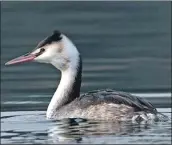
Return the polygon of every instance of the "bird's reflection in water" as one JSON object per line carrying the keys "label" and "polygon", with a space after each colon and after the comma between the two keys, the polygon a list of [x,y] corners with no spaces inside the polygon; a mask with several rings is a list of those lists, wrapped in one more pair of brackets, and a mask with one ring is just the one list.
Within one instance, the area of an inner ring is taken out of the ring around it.
{"label": "bird's reflection in water", "polygon": [[136,134],[150,128],[150,126],[151,124],[147,122],[142,123],[124,122],[103,122],[93,121],[82,119],[64,119],[60,121],[54,121],[55,124],[48,130],[48,138],[54,143],[78,143],[82,142],[82,141],[84,137],[95,136],[101,136],[110,135],[119,136],[123,136],[127,135],[127,136],[131,135]]}

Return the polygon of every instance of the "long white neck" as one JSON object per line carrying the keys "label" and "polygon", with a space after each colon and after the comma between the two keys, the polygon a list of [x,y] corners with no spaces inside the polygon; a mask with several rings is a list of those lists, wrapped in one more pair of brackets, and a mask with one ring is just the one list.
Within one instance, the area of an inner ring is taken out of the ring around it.
{"label": "long white neck", "polygon": [[53,96],[47,110],[47,118],[51,118],[57,111],[61,106],[68,102],[69,96],[68,96],[71,91],[73,85],[75,80],[74,79],[76,75],[76,73],[72,70],[69,70],[62,72],[61,80],[58,87]]}
{"label": "long white neck", "polygon": [[[75,61],[71,61],[73,62],[69,65],[68,69],[62,70],[61,71],[61,79],[59,85],[52,98],[47,110],[47,115],[46,113],[47,118],[53,118],[53,117],[60,108],[74,100],[75,98],[79,97],[80,91],[81,82],[82,68],[82,61],[80,56],[77,50],[77,56],[74,57]],[[59,67],[55,65],[57,64],[53,64],[54,66],[58,68]],[[74,45],[73,47],[75,47]]]}

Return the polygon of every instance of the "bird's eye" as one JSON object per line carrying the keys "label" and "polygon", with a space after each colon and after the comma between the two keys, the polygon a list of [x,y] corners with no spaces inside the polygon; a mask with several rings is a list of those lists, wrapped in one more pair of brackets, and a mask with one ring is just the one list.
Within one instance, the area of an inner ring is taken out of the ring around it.
{"label": "bird's eye", "polygon": [[36,57],[42,54],[45,50],[46,49],[42,48],[40,50],[36,55]]}
{"label": "bird's eye", "polygon": [[44,47],[43,49],[42,47],[40,50],[41,53],[45,51]]}

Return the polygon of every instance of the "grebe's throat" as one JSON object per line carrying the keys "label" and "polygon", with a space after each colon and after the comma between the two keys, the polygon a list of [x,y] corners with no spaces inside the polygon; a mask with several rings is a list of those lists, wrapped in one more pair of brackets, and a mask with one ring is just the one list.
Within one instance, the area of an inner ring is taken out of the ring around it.
{"label": "grebe's throat", "polygon": [[78,53],[77,65],[74,67],[69,67],[67,70],[61,71],[61,79],[58,87],[52,98],[47,110],[47,118],[53,118],[53,117],[58,110],[59,109],[65,105],[69,103],[75,99],[80,96],[80,91],[82,76],[82,60],[80,54]]}

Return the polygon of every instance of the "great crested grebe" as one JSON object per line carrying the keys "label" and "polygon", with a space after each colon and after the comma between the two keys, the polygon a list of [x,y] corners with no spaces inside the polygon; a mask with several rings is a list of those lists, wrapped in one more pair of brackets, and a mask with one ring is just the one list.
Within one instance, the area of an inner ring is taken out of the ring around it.
{"label": "great crested grebe", "polygon": [[154,106],[149,102],[139,97],[132,95],[128,93],[111,90],[96,90],[85,94],[80,96],[80,91],[82,75],[82,60],[80,54],[75,46],[70,39],[59,31],[55,30],[52,35],[46,38],[38,44],[36,48],[31,52],[7,62],[6,65],[16,64],[24,62],[33,61],[44,63],[49,63],[53,65],[61,71],[61,80],[58,87],[53,96],[47,110],[46,115],[48,119],[78,118],[92,119],[96,120],[115,121],[136,120],[140,121],[147,120],[159,120],[159,114]]}

